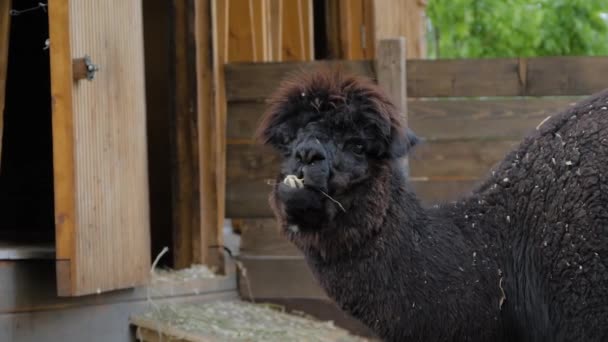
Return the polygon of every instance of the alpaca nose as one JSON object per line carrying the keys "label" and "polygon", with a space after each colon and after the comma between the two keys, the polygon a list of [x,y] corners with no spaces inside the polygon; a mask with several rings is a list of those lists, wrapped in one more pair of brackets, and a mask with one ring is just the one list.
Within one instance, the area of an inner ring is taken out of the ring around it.
{"label": "alpaca nose", "polygon": [[326,159],[325,153],[321,146],[317,144],[311,143],[306,143],[299,145],[295,153],[295,158],[300,162],[305,165],[311,165],[317,162],[322,161]]}

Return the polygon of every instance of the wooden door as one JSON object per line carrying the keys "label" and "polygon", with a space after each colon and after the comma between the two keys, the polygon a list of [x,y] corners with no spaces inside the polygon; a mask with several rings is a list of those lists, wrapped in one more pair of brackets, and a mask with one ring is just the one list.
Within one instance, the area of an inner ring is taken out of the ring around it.
{"label": "wooden door", "polygon": [[[149,208],[147,162],[142,9],[141,0],[49,0],[49,17],[53,124],[56,240],[58,293],[61,297],[96,293],[139,285],[147,280],[150,263]],[[79,65],[75,61],[87,55],[99,69],[92,80],[72,78]]]}

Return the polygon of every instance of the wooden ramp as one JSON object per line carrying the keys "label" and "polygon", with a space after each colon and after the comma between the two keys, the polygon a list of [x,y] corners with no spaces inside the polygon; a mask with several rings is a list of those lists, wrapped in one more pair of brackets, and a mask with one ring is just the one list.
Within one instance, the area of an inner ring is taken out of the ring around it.
{"label": "wooden ramp", "polygon": [[217,301],[212,303],[193,305],[194,304],[152,306],[151,310],[142,315],[131,317],[131,324],[136,327],[136,337],[138,341],[145,342],[170,341],[188,342],[243,341],[282,341],[332,342],[371,341],[361,337],[355,336],[344,330],[335,326],[330,322],[324,322],[305,316],[287,313],[279,306],[266,304],[257,304],[241,301]]}

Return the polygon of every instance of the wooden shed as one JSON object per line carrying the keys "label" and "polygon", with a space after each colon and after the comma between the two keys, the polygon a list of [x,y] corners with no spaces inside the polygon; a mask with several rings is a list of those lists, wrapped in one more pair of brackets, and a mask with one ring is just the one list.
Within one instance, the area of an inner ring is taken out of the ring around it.
{"label": "wooden shed", "polygon": [[[106,0],[51,0],[47,2],[0,0],[0,130],[2,134],[0,172],[0,341],[62,340],[67,341],[133,341],[136,327],[139,340],[156,341],[151,324],[141,314],[160,305],[197,304],[241,299],[269,303],[331,321],[357,334],[370,335],[367,329],[338,310],[313,280],[301,254],[280,236],[267,203],[266,179],[274,177],[278,157],[251,140],[268,95],[289,71],[316,67],[325,59],[378,81],[402,109],[410,125],[426,142],[409,160],[411,180],[426,204],[448,200],[466,192],[525,134],[555,110],[564,108],[580,97],[607,87],[608,57],[563,57],[468,60],[425,60],[424,0]],[[206,340],[184,334],[182,340]],[[229,256],[225,247],[238,256]]]}

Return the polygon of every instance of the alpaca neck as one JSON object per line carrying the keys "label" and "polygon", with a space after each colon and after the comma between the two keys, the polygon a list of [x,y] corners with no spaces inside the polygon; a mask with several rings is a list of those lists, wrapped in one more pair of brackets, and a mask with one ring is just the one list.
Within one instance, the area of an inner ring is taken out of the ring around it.
{"label": "alpaca neck", "polygon": [[[377,233],[364,241],[344,257],[339,259],[324,259],[316,255],[309,255],[309,261],[318,279],[329,295],[348,312],[361,320],[381,335],[388,338],[397,334],[414,335],[421,332],[432,335],[433,327],[426,327],[428,317],[440,317],[442,311],[446,313],[445,319],[453,318],[454,307],[464,315],[468,312],[466,308],[479,301],[472,297],[476,292],[483,293],[482,287],[487,285],[487,277],[479,274],[475,264],[476,252],[457,225],[437,211],[424,209],[414,194],[408,190],[405,177],[396,165],[385,179],[384,189],[390,188],[390,195],[383,197],[387,205],[382,219],[374,229]],[[367,216],[379,214],[367,212]],[[333,227],[338,230],[348,227]],[[477,310],[471,308],[469,312]]]}

